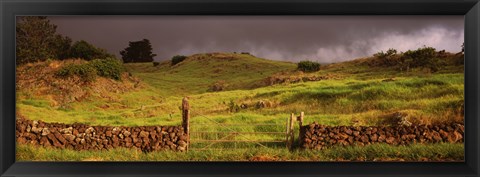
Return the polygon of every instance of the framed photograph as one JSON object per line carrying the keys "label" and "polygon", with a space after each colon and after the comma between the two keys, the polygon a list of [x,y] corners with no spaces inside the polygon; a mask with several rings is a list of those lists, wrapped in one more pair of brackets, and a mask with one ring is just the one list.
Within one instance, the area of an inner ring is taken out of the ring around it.
{"label": "framed photograph", "polygon": [[479,176],[478,63],[480,7],[477,0],[402,1],[398,0],[380,1],[205,1],[180,0],[172,1],[1,1],[2,16],[1,25],[1,120],[0,172],[5,176],[257,176]]}

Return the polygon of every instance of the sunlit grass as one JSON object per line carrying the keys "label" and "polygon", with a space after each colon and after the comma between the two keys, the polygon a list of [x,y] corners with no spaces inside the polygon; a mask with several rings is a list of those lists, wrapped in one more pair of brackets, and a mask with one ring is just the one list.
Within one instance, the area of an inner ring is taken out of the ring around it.
{"label": "sunlit grass", "polygon": [[[324,67],[317,73],[301,73],[301,75],[315,75],[320,76],[333,74],[339,77],[321,81],[277,84],[258,88],[262,80],[275,73],[283,72],[296,76],[294,63],[272,61],[256,58],[249,55],[239,55],[240,59],[226,62],[219,60],[193,60],[173,66],[166,62],[155,67],[150,63],[125,64],[128,70],[132,75],[141,79],[143,86],[137,89],[120,94],[108,93],[101,95],[94,95],[84,100],[71,103],[66,108],[53,106],[55,101],[47,95],[33,95],[27,91],[17,91],[17,114],[29,119],[71,124],[76,122],[94,125],[127,126],[154,125],[179,125],[181,121],[181,112],[180,107],[182,98],[188,96],[191,108],[191,131],[225,132],[225,134],[192,134],[192,138],[217,139],[224,137],[230,132],[283,132],[291,113],[298,114],[305,112],[304,124],[315,122],[329,126],[347,125],[382,126],[392,113],[400,112],[406,114],[410,122],[427,124],[442,122],[463,121],[464,83],[464,74],[460,67],[450,67],[437,73],[424,73],[418,69],[408,72],[400,72],[386,68],[372,68],[362,65],[342,63]],[[26,160],[30,159],[49,160],[48,154],[54,160],[83,160],[96,157],[102,160],[119,160],[132,158],[139,160],[225,160],[237,158],[247,160],[257,154],[279,159],[312,160],[326,160],[339,158],[352,160],[360,157],[373,160],[377,158],[401,158],[407,160],[418,159],[422,157],[458,159],[464,155],[459,153],[459,145],[442,145],[417,145],[409,147],[394,147],[379,145],[363,147],[337,148],[323,152],[290,152],[284,148],[271,145],[272,149],[257,150],[251,147],[246,150],[219,151],[215,156],[216,151],[180,153],[163,152],[144,154],[125,149],[104,152],[86,151],[77,154],[68,150],[51,150],[43,148],[38,155],[31,154],[34,147],[19,146],[20,158]],[[237,140],[272,140],[281,139],[283,135],[274,135],[257,134],[232,137]],[[216,92],[207,92],[210,85],[219,80],[225,80],[229,85],[226,91]],[[240,147],[245,145],[237,144],[219,143],[212,147]],[[244,107],[235,112],[230,111],[231,104]],[[244,124],[248,126],[223,126],[218,124]],[[259,126],[254,124],[276,124],[276,126]],[[378,153],[375,158],[367,153]],[[389,78],[394,78],[394,81],[384,82]],[[201,126],[201,124],[214,124],[210,126]],[[118,157],[114,154],[121,154],[125,156]],[[408,157],[407,152],[415,154]],[[200,148],[206,145],[196,144]],[[265,103],[259,108],[258,103]],[[298,131],[298,123],[294,127]],[[64,155],[52,155],[56,153]]]}
{"label": "sunlit grass", "polygon": [[118,161],[250,161],[254,160],[271,161],[340,161],[344,160],[355,161],[456,161],[462,161],[464,158],[463,144],[450,144],[443,143],[424,145],[420,144],[404,146],[396,146],[381,144],[375,144],[362,147],[357,146],[341,147],[334,147],[324,150],[319,151],[313,150],[302,150],[298,149],[291,151],[286,148],[281,147],[275,148],[262,148],[264,147],[248,148],[216,149],[208,149],[200,151],[177,152],[167,151],[160,151],[145,153],[135,149],[119,148],[110,150],[94,151],[78,151],[66,149],[57,149],[42,147],[23,145],[17,145],[17,151],[16,156],[18,161]]}

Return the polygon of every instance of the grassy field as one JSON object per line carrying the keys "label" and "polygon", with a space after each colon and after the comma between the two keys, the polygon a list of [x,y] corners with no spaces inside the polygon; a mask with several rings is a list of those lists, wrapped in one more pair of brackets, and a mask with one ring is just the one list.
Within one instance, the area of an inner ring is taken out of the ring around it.
{"label": "grassy field", "polygon": [[41,147],[36,147],[21,145],[17,145],[17,160],[22,161],[124,161],[462,161],[464,157],[463,144],[443,144],[425,145],[397,146],[391,146],[383,144],[375,144],[362,147],[357,147],[353,146],[347,147],[336,147],[329,149],[320,151],[312,150],[308,151],[300,150],[290,151],[285,148],[261,148],[239,149],[230,149],[195,151],[190,151],[183,153],[168,151],[161,151],[153,153],[144,153],[131,149],[119,148],[108,151],[77,151],[65,149],[56,149]]}
{"label": "grassy field", "polygon": [[[79,122],[94,125],[132,126],[145,125],[179,125],[181,121],[181,99],[188,95],[192,111],[191,126],[192,131],[217,131],[222,132],[237,131],[241,132],[284,131],[286,120],[291,113],[305,112],[305,123],[316,122],[327,125],[382,125],[395,123],[392,114],[402,112],[412,123],[425,124],[444,122],[463,122],[464,80],[463,65],[449,65],[435,73],[419,69],[403,72],[381,67],[370,67],[364,64],[367,59],[362,59],[323,66],[320,71],[312,73],[295,72],[296,64],[287,62],[270,61],[245,54],[197,54],[174,66],[168,61],[154,67],[151,63],[124,64],[128,72],[141,80],[142,86],[120,94],[112,92],[103,92],[99,94],[92,94],[84,100],[72,102],[61,108],[51,106],[55,100],[49,95],[32,93],[28,90],[17,89],[17,115],[34,120],[69,123]],[[290,152],[280,145],[264,149],[251,145],[244,145],[250,149],[235,148],[217,151],[191,151],[187,153],[157,152],[145,154],[125,149],[110,151],[77,153],[69,150],[57,150],[34,147],[18,146],[17,155],[19,160],[182,160],[254,160],[258,157],[273,160],[392,160],[451,159],[463,159],[463,144],[435,144],[394,147],[385,145],[374,145],[366,147],[333,148],[326,151],[298,151]],[[284,83],[269,85],[265,85],[265,79],[271,76],[296,78],[328,76],[328,79],[311,82]],[[282,135],[244,135],[233,138],[240,140],[270,140],[283,139]],[[228,124],[276,124],[279,126],[201,126],[201,124],[216,124],[214,122]],[[192,138],[221,138],[222,135],[200,135],[196,137],[192,134]],[[222,83],[222,91],[212,91],[210,87],[216,83]],[[225,144],[214,145],[218,148],[237,145]],[[32,153],[38,151],[43,153]]]}

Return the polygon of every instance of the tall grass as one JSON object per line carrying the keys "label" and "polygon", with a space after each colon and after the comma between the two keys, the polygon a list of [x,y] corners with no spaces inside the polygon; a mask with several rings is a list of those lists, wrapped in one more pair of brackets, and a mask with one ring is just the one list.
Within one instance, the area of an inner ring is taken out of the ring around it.
{"label": "tall grass", "polygon": [[[267,77],[275,73],[283,73],[295,76],[295,64],[258,59],[250,55],[241,55],[236,59],[229,59],[228,63],[220,59],[204,60],[201,55],[197,58],[190,58],[174,66],[164,63],[155,67],[148,63],[126,65],[127,70],[141,79],[144,86],[140,89],[120,94],[114,93],[103,95],[94,95],[88,99],[71,103],[68,109],[52,107],[54,100],[47,95],[31,95],[26,91],[18,90],[17,95],[17,114],[33,120],[42,120],[48,122],[72,123],[76,122],[94,125],[128,126],[151,125],[179,125],[181,121],[181,112],[180,107],[182,98],[188,95],[191,107],[191,131],[221,132],[216,134],[192,134],[192,138],[207,139],[219,139],[227,136],[229,132],[280,132],[284,131],[287,118],[293,113],[305,112],[305,123],[315,122],[326,125],[384,125],[392,118],[391,114],[399,112],[407,115],[408,120],[414,123],[428,124],[442,122],[463,122],[464,82],[464,73],[459,73],[460,69],[455,67],[432,74],[423,74],[422,71],[399,72],[383,68],[371,68],[351,62],[322,67],[318,72],[307,74],[319,76],[334,74],[340,78],[312,82],[286,83],[257,88],[253,87]],[[141,154],[133,159],[182,159],[189,158],[202,160],[239,158],[247,159],[253,156],[241,156],[245,153],[256,152],[257,144],[242,144],[220,143],[211,147],[246,147],[250,150],[233,150],[233,155],[228,152],[220,152],[219,156],[201,152],[189,152],[187,156],[171,153],[158,153],[167,156]],[[381,153],[386,153],[385,158],[401,157],[407,159],[418,158],[405,155],[395,157],[386,147],[379,145],[368,147],[355,147],[327,151],[320,156],[311,157],[302,156],[303,151],[291,156],[283,148],[275,149],[280,145],[270,144],[273,149],[264,152],[284,154],[289,159],[295,155],[308,159],[327,159],[338,155],[345,159],[351,159],[348,153],[369,153],[368,148],[385,148]],[[446,153],[455,152],[451,157],[459,157],[457,145],[421,145],[409,147],[391,147],[397,151],[404,151],[419,154],[422,150],[431,151],[430,147],[444,148]],[[62,159],[80,159],[87,158],[96,152],[83,152],[78,156],[69,151],[45,150],[45,153],[57,152],[66,153],[64,158],[55,155],[51,156]],[[278,140],[282,135],[252,135],[230,137],[239,140]],[[208,92],[209,85],[219,80],[225,80],[229,85],[226,91],[216,92]],[[19,146],[21,151],[26,153],[22,159],[38,158],[29,152],[30,147]],[[110,152],[99,152],[102,160],[118,159]],[[201,124],[243,124],[251,126],[201,126]],[[237,111],[232,111],[228,108],[232,103],[243,107]],[[252,124],[276,124],[279,126],[257,126]],[[388,82],[383,80],[393,77],[396,79]],[[200,144],[194,145],[200,148],[209,144]],[[421,156],[436,157],[433,153]],[[118,154],[129,150],[118,150]],[[377,158],[384,158],[380,153]],[[362,155],[354,155],[355,159]]]}
{"label": "tall grass", "polygon": [[291,151],[285,148],[261,148],[263,147],[251,148],[219,149],[208,149],[200,151],[190,151],[181,153],[169,151],[160,151],[145,153],[135,149],[119,148],[106,151],[78,151],[66,149],[57,149],[24,145],[17,145],[17,150],[16,157],[18,161],[289,161],[293,160],[298,161],[340,161],[344,160],[353,161],[463,161],[464,157],[463,144],[433,144],[423,145],[419,144],[407,146],[396,146],[381,144],[374,144],[362,147],[336,147],[320,151],[313,150],[307,151],[298,149]]}

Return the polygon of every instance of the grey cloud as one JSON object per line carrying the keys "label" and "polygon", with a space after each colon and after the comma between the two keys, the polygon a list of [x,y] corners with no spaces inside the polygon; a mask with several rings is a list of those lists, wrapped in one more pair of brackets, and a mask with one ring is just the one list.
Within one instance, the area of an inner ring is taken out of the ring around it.
{"label": "grey cloud", "polygon": [[164,60],[178,54],[188,55],[197,53],[212,52],[249,52],[260,57],[279,60],[297,61],[305,59],[316,60],[322,62],[334,62],[347,60],[370,55],[378,51],[393,48],[403,51],[420,47],[425,45],[453,52],[458,52],[463,41],[464,21],[463,16],[54,16],[48,18],[58,26],[57,30],[75,40],[85,40],[116,54],[128,45],[128,41],[140,40],[146,38],[150,40],[157,55],[156,60]]}

